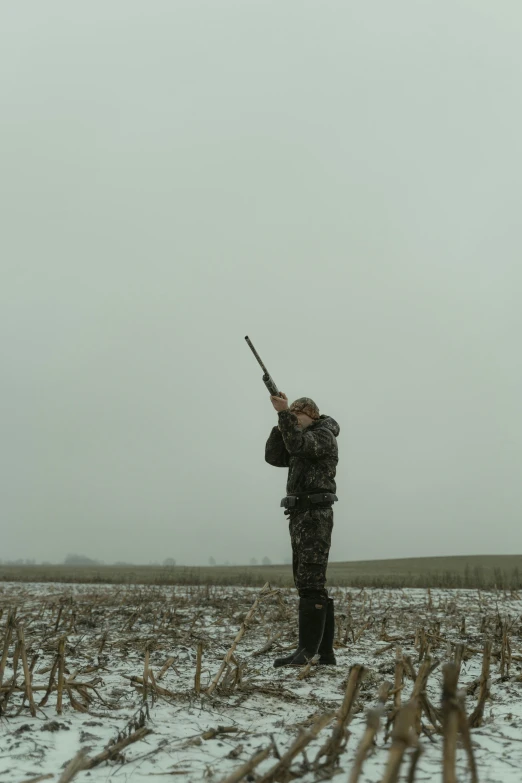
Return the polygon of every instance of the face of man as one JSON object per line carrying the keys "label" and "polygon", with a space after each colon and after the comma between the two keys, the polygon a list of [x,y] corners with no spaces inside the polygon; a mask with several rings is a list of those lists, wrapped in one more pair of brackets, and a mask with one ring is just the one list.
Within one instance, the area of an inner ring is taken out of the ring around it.
{"label": "face of man", "polygon": [[297,412],[293,412],[296,417],[297,417],[298,421],[298,427],[303,430],[315,421],[305,413],[299,411]]}

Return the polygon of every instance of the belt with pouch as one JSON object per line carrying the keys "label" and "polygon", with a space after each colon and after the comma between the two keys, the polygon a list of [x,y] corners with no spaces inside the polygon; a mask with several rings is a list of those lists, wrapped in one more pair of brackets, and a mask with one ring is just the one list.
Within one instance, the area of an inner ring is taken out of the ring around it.
{"label": "belt with pouch", "polygon": [[316,493],[310,494],[304,493],[297,495],[291,495],[284,497],[281,501],[280,506],[288,510],[295,510],[308,509],[317,506],[330,506],[338,499],[336,494],[324,492],[325,493]]}

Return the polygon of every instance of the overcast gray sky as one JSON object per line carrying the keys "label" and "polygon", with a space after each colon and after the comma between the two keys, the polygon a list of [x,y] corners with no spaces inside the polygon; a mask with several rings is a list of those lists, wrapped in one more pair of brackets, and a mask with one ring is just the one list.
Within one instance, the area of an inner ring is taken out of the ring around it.
{"label": "overcast gray sky", "polygon": [[292,398],[307,394],[340,423],[338,489],[331,559],[522,552],[521,289],[522,7],[519,0],[262,1],[90,0],[3,1],[0,30],[1,210],[0,363],[2,398],[0,557],[60,560],[69,552],[144,563],[172,556],[180,563],[243,562],[266,555],[279,562],[289,554],[287,522],[279,508],[287,474],[264,463],[264,444],[276,417],[243,336],[249,333],[280,387]]}

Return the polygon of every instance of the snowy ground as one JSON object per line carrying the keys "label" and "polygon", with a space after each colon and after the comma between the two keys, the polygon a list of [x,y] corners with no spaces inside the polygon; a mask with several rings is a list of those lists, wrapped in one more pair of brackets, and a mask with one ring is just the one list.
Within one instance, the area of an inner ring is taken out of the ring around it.
{"label": "snowy ground", "polygon": [[[4,714],[0,718],[0,783],[19,783],[42,775],[58,782],[64,766],[83,747],[91,759],[113,742],[144,724],[152,733],[126,748],[118,758],[77,774],[74,780],[140,783],[156,776],[174,776],[181,781],[221,781],[259,750],[275,745],[282,755],[304,727],[309,727],[320,714],[336,712],[342,701],[351,664],[360,663],[367,668],[350,727],[351,737],[335,771],[346,781],[364,727],[366,708],[375,706],[378,688],[386,680],[393,682],[397,644],[419,669],[419,643],[414,647],[416,632],[421,626],[429,636],[432,659],[443,663],[453,656],[452,642],[463,642],[472,650],[462,666],[459,684],[463,688],[480,676],[484,640],[492,638],[494,652],[500,649],[503,628],[508,629],[512,656],[509,669],[501,678],[499,657],[492,658],[491,697],[486,706],[484,724],[471,732],[481,783],[522,781],[522,681],[522,602],[516,593],[440,590],[383,590],[333,589],[337,616],[337,667],[314,667],[307,679],[298,680],[299,669],[273,669],[272,658],[294,645],[297,600],[294,591],[273,591],[263,597],[221,682],[211,696],[204,694],[260,590],[234,587],[163,587],[26,584],[7,583],[0,585],[0,657],[3,649],[8,610],[17,607],[17,620],[24,628],[37,712],[32,718],[22,691],[15,691],[5,705],[5,690],[12,678],[14,642],[9,646],[0,699]],[[421,781],[441,780],[442,739],[424,717],[426,732],[421,735],[422,754],[415,779]],[[37,707],[44,696],[60,640],[65,633],[65,679],[81,687],[69,690],[77,707],[73,707],[66,688],[61,715],[57,715],[57,692],[52,691],[45,706]],[[317,751],[333,731],[330,723],[295,761],[291,770],[305,783],[326,778],[324,773],[312,767]],[[381,781],[390,745],[381,727],[374,752],[364,765],[360,781]],[[155,695],[151,685],[145,702],[141,685],[129,678],[143,676],[146,647],[157,685],[169,694]],[[433,705],[440,705],[441,665],[429,678],[427,693]],[[204,642],[200,696],[194,690],[197,645]],[[469,780],[465,751],[459,747],[457,760],[458,780]],[[277,762],[272,752],[248,780],[257,780]],[[281,630],[282,634],[270,652],[257,656],[251,655]],[[207,739],[202,735],[220,726],[232,729]],[[404,704],[412,690],[412,682],[406,679],[402,697]],[[477,702],[477,692],[467,697],[468,715]],[[159,680],[161,669],[170,656],[174,660]],[[406,757],[400,780],[405,780],[409,762]],[[17,681],[20,686],[25,678],[20,664]]]}

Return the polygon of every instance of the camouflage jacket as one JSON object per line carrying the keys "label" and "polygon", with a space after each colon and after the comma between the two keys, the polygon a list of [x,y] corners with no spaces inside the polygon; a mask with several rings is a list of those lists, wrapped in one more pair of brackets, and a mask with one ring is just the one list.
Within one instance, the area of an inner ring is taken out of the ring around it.
{"label": "camouflage jacket", "polygon": [[341,429],[333,418],[323,415],[312,424],[302,431],[297,425],[297,417],[286,409],[278,414],[279,424],[272,429],[265,448],[265,461],[276,467],[289,467],[286,491],[288,495],[316,491],[336,492],[335,476],[338,456],[337,436]]}

